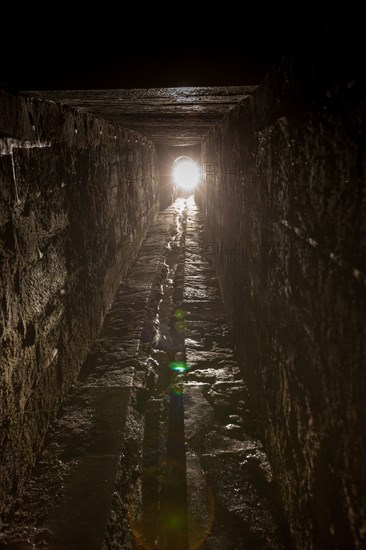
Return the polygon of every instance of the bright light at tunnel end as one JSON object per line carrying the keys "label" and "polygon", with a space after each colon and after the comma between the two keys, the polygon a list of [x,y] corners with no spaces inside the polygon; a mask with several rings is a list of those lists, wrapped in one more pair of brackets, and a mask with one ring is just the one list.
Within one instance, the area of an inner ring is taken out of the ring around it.
{"label": "bright light at tunnel end", "polygon": [[200,171],[199,167],[192,159],[188,157],[183,156],[178,158],[174,161],[173,168],[173,179],[176,186],[177,187],[185,191],[193,191],[196,186],[200,183]]}

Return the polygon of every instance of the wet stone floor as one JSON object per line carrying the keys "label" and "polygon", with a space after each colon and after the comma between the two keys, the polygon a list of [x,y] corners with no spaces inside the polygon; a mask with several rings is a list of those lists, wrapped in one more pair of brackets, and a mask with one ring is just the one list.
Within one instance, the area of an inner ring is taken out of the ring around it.
{"label": "wet stone floor", "polygon": [[240,364],[230,344],[229,330],[219,290],[207,250],[202,218],[194,198],[178,199],[159,215],[147,234],[138,256],[119,290],[76,382],[50,430],[42,453],[22,498],[17,503],[0,533],[0,547],[15,550],[38,549],[61,550],[134,549],[193,550],[285,549],[273,496],[271,468],[260,441],[256,437],[254,412],[250,410],[248,392],[241,375]]}

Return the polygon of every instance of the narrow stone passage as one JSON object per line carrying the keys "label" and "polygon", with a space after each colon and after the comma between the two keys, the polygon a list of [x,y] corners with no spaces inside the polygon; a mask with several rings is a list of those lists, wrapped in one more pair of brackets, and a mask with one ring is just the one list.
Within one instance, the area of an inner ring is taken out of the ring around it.
{"label": "narrow stone passage", "polygon": [[130,272],[121,285],[77,382],[52,428],[25,495],[16,505],[2,534],[0,548],[66,550],[119,549],[162,549],[166,550],[221,549],[284,549],[272,498],[272,472],[260,441],[256,438],[254,413],[250,410],[246,385],[242,379],[240,365],[230,344],[230,336],[219,290],[215,278],[199,209],[191,196],[188,200],[181,198],[160,214],[148,233]]}

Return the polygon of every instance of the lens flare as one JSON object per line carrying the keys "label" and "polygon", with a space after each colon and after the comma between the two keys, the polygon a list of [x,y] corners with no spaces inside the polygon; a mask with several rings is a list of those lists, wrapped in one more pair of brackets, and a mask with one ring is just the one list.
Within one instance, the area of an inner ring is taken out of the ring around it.
{"label": "lens flare", "polygon": [[179,309],[177,310],[176,310],[174,314],[176,318],[180,320],[184,318],[185,315],[184,310],[180,309]]}
{"label": "lens flare", "polygon": [[194,189],[198,184],[200,180],[200,171],[198,166],[190,157],[182,156],[175,160],[173,166],[173,178],[175,183],[177,187],[185,191],[189,191]]}
{"label": "lens flare", "polygon": [[184,388],[182,383],[178,383],[176,384],[172,384],[171,389],[171,393],[176,396],[181,397],[179,396],[183,396],[184,392]]}
{"label": "lens flare", "polygon": [[176,361],[169,364],[169,368],[175,372],[179,373],[183,373],[190,369],[184,361]]}
{"label": "lens flare", "polygon": [[175,328],[178,333],[181,333],[185,331],[185,322],[183,321],[177,321],[179,322],[175,323]]}

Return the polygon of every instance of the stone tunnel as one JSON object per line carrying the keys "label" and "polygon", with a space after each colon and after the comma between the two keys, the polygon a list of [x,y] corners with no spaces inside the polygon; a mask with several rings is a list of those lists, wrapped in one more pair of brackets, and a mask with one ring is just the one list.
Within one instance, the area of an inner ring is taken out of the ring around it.
{"label": "stone tunnel", "polygon": [[[330,50],[322,55],[310,47],[305,55],[293,49],[279,59],[259,84],[247,86],[9,92],[0,90],[0,300],[0,424],[0,547],[8,550],[225,549],[363,549],[366,544],[365,414],[366,410],[365,329],[366,294],[365,83],[338,71]],[[200,181],[193,192],[179,191],[172,181],[173,162],[184,155],[199,165]]]}

